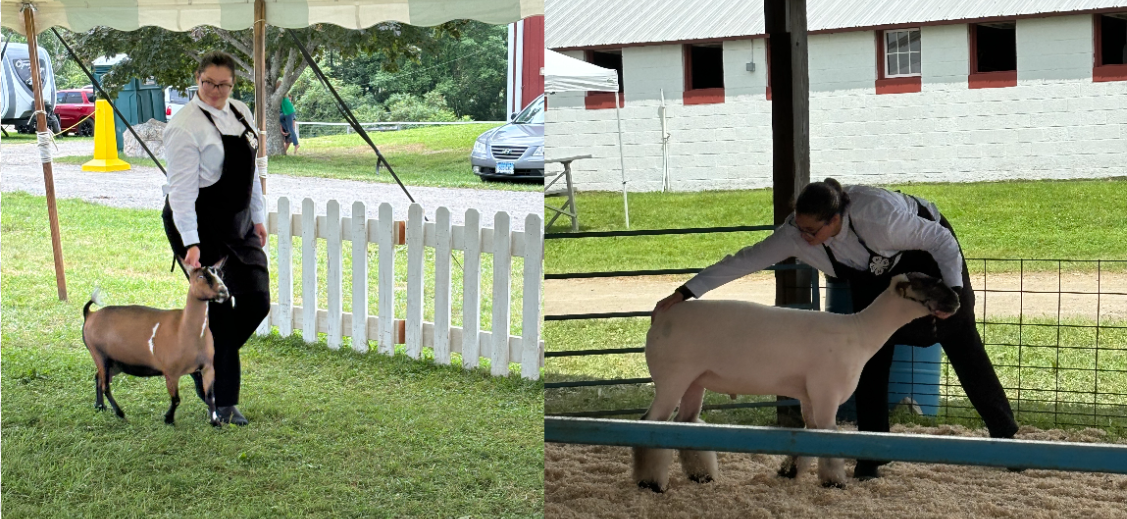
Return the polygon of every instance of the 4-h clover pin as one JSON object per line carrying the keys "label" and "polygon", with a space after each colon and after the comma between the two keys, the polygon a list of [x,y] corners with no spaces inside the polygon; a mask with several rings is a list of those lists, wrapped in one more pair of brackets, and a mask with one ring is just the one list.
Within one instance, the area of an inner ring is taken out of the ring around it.
{"label": "4-h clover pin", "polygon": [[890,262],[889,258],[875,255],[871,257],[869,266],[870,270],[874,275],[879,276],[881,275],[889,268]]}

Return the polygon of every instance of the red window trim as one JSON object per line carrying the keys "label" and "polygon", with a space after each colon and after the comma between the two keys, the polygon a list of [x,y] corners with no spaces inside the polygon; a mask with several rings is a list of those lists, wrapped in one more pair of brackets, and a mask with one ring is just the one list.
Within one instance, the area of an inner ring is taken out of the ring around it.
{"label": "red window trim", "polygon": [[[615,92],[587,91],[584,99],[585,109],[589,110],[606,109],[615,108]],[[620,90],[618,94],[619,103],[617,107],[622,108],[625,104],[625,98],[622,85],[619,86]],[[592,64],[594,49],[586,49],[584,52],[584,60]]]}
{"label": "red window trim", "polygon": [[890,78],[886,78],[885,49],[885,31],[880,30],[875,31],[876,37],[877,59],[877,78],[875,82],[876,95],[910,93],[917,93],[922,91],[922,75]]}
{"label": "red window trim", "polygon": [[1093,34],[1094,52],[1093,71],[1092,76],[1093,82],[1102,82],[1127,81],[1127,64],[1120,64],[1104,65],[1102,53],[1102,22],[1101,18],[1104,14],[1094,14],[1093,19],[1094,29]]}
{"label": "red window trim", "polygon": [[970,72],[968,75],[968,89],[998,88],[1017,87],[1017,71],[978,72],[977,65],[977,32],[976,28],[978,24],[967,24],[969,35]]}
{"label": "red window trim", "polygon": [[[590,110],[603,109],[609,109],[614,108],[615,92],[605,92],[589,91],[584,99],[586,109]],[[623,93],[619,93],[619,108],[624,107],[625,101]]]}
{"label": "red window trim", "polygon": [[684,80],[683,101],[683,105],[713,104],[721,104],[725,102],[725,89],[722,87],[716,88],[694,89],[692,83],[692,54],[691,50],[692,44],[685,44],[682,46],[683,62],[683,74]]}

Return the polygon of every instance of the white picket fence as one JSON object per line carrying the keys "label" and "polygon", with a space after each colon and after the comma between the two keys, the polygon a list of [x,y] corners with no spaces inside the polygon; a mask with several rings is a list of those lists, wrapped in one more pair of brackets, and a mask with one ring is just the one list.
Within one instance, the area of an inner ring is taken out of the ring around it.
{"label": "white picket fence", "polygon": [[[377,219],[368,219],[364,202],[354,202],[351,217],[341,217],[339,201],[328,201],[325,215],[316,216],[314,201],[306,197],[299,213],[291,213],[290,200],[280,197],[277,211],[268,214],[268,232],[277,236],[278,248],[272,256],[272,275],[277,277],[278,297],[257,333],[266,335],[274,325],[284,337],[299,329],[307,342],[317,342],[317,332],[327,333],[328,348],[339,349],[345,336],[351,336],[353,350],[367,353],[369,340],[376,340],[380,354],[393,354],[396,344],[405,344],[408,356],[420,359],[423,347],[433,348],[435,362],[450,365],[452,352],[461,353],[464,368],[478,368],[480,358],[490,358],[492,375],[509,375],[509,363],[519,363],[522,377],[538,380],[544,361],[544,346],[540,338],[540,302],[544,247],[542,217],[536,213],[527,215],[523,231],[512,232],[508,213],[496,212],[493,228],[481,228],[479,211],[467,209],[463,225],[452,225],[449,208],[437,208],[434,222],[424,221],[424,209],[417,204],[410,205],[407,222],[395,221],[391,204],[381,203]],[[513,257],[523,257],[522,336],[509,336],[511,299],[510,288]],[[462,327],[451,326],[451,252],[464,250]],[[395,254],[384,253],[404,244],[407,248],[407,313],[401,320],[394,315],[395,289]],[[492,331],[481,330],[481,254],[493,255]],[[368,242],[378,245],[378,315],[368,315]],[[433,302],[424,301],[424,246],[435,249],[435,286]],[[296,305],[293,296],[294,269],[292,243],[295,236],[301,236],[302,305]],[[352,313],[343,313],[342,260],[347,252],[352,258]],[[317,248],[327,247],[327,280],[317,279]],[[318,281],[326,283],[327,309],[317,308]],[[434,323],[423,322],[424,304],[434,304]],[[343,248],[343,242],[352,242],[349,253]]]}

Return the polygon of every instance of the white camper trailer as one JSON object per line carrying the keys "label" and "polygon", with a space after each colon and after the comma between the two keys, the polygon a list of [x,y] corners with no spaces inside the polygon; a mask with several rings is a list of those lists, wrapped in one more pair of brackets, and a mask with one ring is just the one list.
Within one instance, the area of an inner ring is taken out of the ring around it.
{"label": "white camper trailer", "polygon": [[[19,133],[35,133],[35,111],[30,64],[27,45],[20,43],[9,43],[4,52],[0,77],[0,113],[2,113],[2,123],[6,125],[14,125]],[[43,100],[47,114],[48,127],[56,134],[60,129],[59,120],[53,111],[56,100],[56,84],[50,57],[41,46],[38,53]]]}

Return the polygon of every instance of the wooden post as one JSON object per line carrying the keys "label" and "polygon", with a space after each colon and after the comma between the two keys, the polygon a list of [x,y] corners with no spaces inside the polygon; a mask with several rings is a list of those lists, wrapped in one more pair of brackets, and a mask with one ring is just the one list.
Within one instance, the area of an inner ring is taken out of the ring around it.
{"label": "wooden post", "polygon": [[[267,157],[266,122],[267,97],[266,96],[265,57],[266,11],[265,0],[255,0],[254,7],[253,46],[253,61],[255,84],[255,115],[259,128],[259,140],[258,157],[263,158]],[[266,194],[266,177],[260,178],[263,194]]]}
{"label": "wooden post", "polygon": [[[769,73],[772,87],[773,190],[774,226],[782,225],[792,211],[797,194],[809,181],[809,99],[806,0],[764,0],[766,30],[770,43]],[[809,271],[783,270],[776,272],[776,305],[811,303],[810,285],[812,277]],[[801,413],[793,407],[780,407],[778,413],[780,425],[802,427]],[[795,260],[791,258],[785,263],[794,264]]]}
{"label": "wooden post", "polygon": [[[53,162],[49,159],[42,164],[52,243],[52,247],[59,301],[67,301],[65,274],[62,253],[60,231],[54,191],[53,174]],[[38,133],[48,132],[44,101],[42,97],[42,80],[40,73],[38,56],[37,39],[34,16],[34,8],[26,6],[21,10],[24,16],[35,108],[36,112],[36,127]]]}

